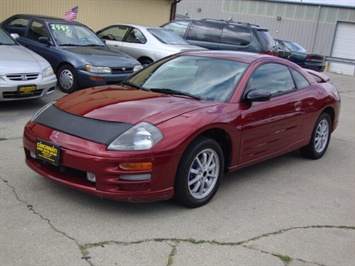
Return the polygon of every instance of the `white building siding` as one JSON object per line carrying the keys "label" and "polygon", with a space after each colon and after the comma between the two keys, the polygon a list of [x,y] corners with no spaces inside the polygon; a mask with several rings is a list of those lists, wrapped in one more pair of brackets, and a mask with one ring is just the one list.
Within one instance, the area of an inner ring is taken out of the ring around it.
{"label": "white building siding", "polygon": [[317,53],[321,53],[326,56],[332,56],[332,47],[336,32],[336,26],[339,21],[355,23],[355,8],[318,5],[313,4],[265,1],[233,0],[183,0],[177,6],[177,14],[186,15],[192,18],[233,19],[233,21],[247,22],[259,25],[269,29],[271,35],[275,38],[286,39],[296,41],[310,52]]}

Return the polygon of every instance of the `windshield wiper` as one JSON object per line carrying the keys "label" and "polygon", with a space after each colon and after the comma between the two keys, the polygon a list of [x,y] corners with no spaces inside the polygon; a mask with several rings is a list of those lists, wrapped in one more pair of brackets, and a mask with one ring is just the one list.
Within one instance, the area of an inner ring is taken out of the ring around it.
{"label": "windshield wiper", "polygon": [[119,84],[124,85],[126,85],[137,89],[146,91],[150,91],[150,89],[145,88],[134,83],[128,81],[124,81]]}
{"label": "windshield wiper", "polygon": [[95,47],[104,47],[104,45],[92,44],[83,44],[80,46],[84,46]]}
{"label": "windshield wiper", "polygon": [[81,45],[69,43],[65,43],[63,44],[59,44],[59,46],[79,46]]}
{"label": "windshield wiper", "polygon": [[154,92],[159,92],[173,95],[177,95],[186,96],[195,99],[200,100],[201,98],[195,95],[191,94],[187,92],[184,92],[176,90],[164,88],[150,88],[150,90]]}

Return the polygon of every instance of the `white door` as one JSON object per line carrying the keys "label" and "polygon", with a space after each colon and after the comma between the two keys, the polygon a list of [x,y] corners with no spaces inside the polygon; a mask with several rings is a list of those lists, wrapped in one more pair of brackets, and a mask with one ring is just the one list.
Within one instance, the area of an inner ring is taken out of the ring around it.
{"label": "white door", "polygon": [[[333,47],[331,55],[333,57],[355,60],[355,23],[346,23],[338,22]],[[349,64],[334,62],[330,62],[329,71],[332,72],[350,75],[355,75],[355,64]]]}

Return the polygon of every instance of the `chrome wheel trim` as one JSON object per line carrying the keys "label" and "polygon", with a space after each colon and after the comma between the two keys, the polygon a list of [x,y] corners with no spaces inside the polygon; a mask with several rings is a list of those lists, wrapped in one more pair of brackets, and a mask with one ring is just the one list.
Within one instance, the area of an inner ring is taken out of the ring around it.
{"label": "chrome wheel trim", "polygon": [[202,199],[209,195],[213,190],[216,185],[219,176],[220,164],[218,154],[212,149],[205,149],[200,152],[195,158],[192,163],[189,171],[188,186],[191,196],[196,199]]}
{"label": "chrome wheel trim", "polygon": [[316,129],[314,140],[314,147],[316,151],[316,152],[321,153],[327,146],[328,141],[329,137],[329,124],[327,120],[325,119],[324,119],[320,121]]}
{"label": "chrome wheel trim", "polygon": [[73,87],[74,81],[74,76],[72,72],[67,69],[64,69],[60,74],[60,83],[62,87],[63,88],[67,90],[71,89]]}

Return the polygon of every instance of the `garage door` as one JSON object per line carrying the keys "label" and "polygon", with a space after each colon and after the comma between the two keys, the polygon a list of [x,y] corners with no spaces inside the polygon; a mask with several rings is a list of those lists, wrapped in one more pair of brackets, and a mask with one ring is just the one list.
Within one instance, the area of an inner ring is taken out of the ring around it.
{"label": "garage door", "polygon": [[[355,60],[355,23],[344,23],[338,22],[337,27],[331,57]],[[350,75],[355,75],[355,68],[354,64],[348,64],[336,62],[331,62],[329,66],[329,71],[332,72],[345,74]]]}

